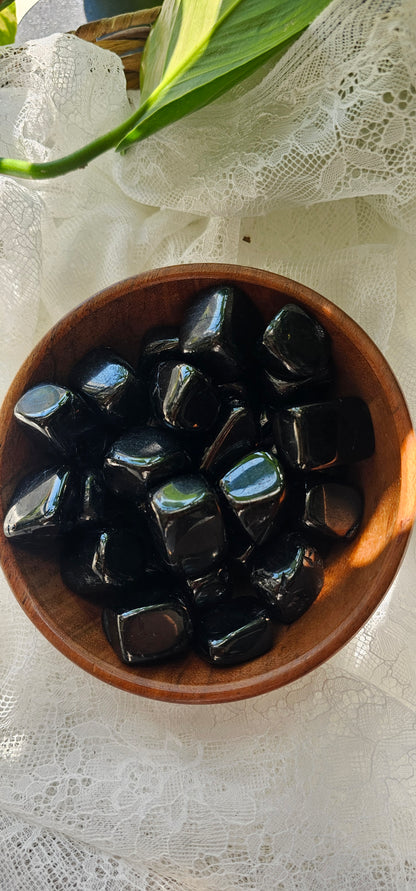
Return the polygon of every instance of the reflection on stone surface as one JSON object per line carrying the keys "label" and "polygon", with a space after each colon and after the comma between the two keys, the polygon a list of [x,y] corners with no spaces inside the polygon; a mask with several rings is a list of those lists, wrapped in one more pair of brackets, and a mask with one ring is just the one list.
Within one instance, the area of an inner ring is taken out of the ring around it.
{"label": "reflection on stone surface", "polygon": [[188,578],[186,581],[186,591],[192,605],[200,609],[211,607],[221,601],[229,597],[232,587],[230,575],[227,566],[223,566],[214,569],[200,578]]}
{"label": "reflection on stone surface", "polygon": [[70,376],[72,386],[81,393],[88,402],[99,414],[103,421],[118,428],[144,423],[148,413],[148,398],[146,388],[142,381],[137,377],[133,369],[128,362],[108,348],[101,347],[91,351],[79,361],[72,371]]}
{"label": "reflection on stone surface", "polygon": [[355,487],[332,482],[326,482],[312,487],[307,490],[302,518],[304,526],[311,529],[320,534],[335,539],[352,539],[357,533],[363,513],[363,497],[361,492]]}
{"label": "reflection on stone surface", "polygon": [[206,289],[198,294],[186,313],[180,331],[180,346],[187,359],[203,368],[219,382],[234,381],[241,377],[252,363],[252,356],[256,341],[264,325],[261,315],[251,300],[241,289],[234,285],[223,284]]}
{"label": "reflection on stone surface", "polygon": [[115,441],[106,456],[104,464],[104,474],[106,483],[113,492],[132,501],[142,500],[146,495],[150,487],[158,484],[164,479],[189,467],[190,460],[181,443],[172,431],[146,426],[135,428],[125,433]]}
{"label": "reflection on stone surface", "polygon": [[156,417],[170,427],[185,431],[191,431],[196,432],[209,430],[216,421],[220,406],[219,398],[210,380],[199,370],[184,362],[166,361],[158,365],[153,377],[151,385],[151,397]]}
{"label": "reflection on stone surface", "polygon": [[300,380],[286,380],[271,373],[265,369],[259,379],[259,386],[266,404],[277,409],[290,404],[305,402],[315,402],[323,399],[328,395],[329,387],[332,382],[330,371],[320,377],[311,377]]}
{"label": "reflection on stone surface", "polygon": [[230,558],[234,563],[243,568],[247,567],[255,551],[256,544],[248,534],[235,515],[231,515],[227,512],[224,519],[229,547]]}
{"label": "reflection on stone surface", "polygon": [[178,594],[174,585],[170,579],[154,575],[151,582],[138,585],[136,590],[129,595],[128,601],[117,607],[108,607],[103,610],[102,619],[104,631],[112,647],[123,662],[131,665],[158,661],[184,654],[189,648],[193,632],[191,617],[185,604]]}
{"label": "reflection on stone surface", "polygon": [[103,521],[105,513],[105,498],[104,481],[102,472],[94,468],[86,468],[79,474],[79,506],[76,515],[76,524],[81,525],[89,525],[96,524]]}
{"label": "reflection on stone surface", "polygon": [[300,307],[294,304],[288,304],[279,311],[266,328],[261,341],[260,356],[267,370],[279,378],[290,380],[303,380],[309,378],[320,378],[326,371],[330,357],[330,340],[328,334],[318,322]]}
{"label": "reflection on stone surface", "polygon": [[228,503],[246,531],[254,541],[258,542],[263,539],[267,531],[273,522],[285,495],[285,483],[282,469],[278,460],[271,453],[259,450],[246,455],[225,474],[219,482],[220,488]]}
{"label": "reflection on stone surface", "polygon": [[205,660],[218,667],[232,665],[251,660],[267,652],[273,646],[273,630],[270,616],[266,608],[254,597],[241,597],[218,606],[201,616],[196,627],[196,649]]}
{"label": "reflection on stone surface", "polygon": [[229,405],[234,402],[248,406],[253,409],[253,397],[255,402],[256,401],[247,383],[240,380],[236,380],[228,383],[220,383],[217,387],[217,391],[220,397],[222,404]]}
{"label": "reflection on stone surface", "polygon": [[271,540],[256,552],[250,577],[251,583],[260,592],[274,619],[285,624],[289,624],[300,617],[311,605],[323,587],[324,571],[322,559],[316,550],[296,535],[291,535]]}
{"label": "reflection on stone surface", "polygon": [[91,601],[102,603],[113,602],[116,595],[121,595],[135,584],[142,575],[144,567],[144,555],[140,546],[140,539],[127,529],[117,530],[109,529],[75,529],[64,541],[61,553],[61,572],[64,583],[69,589]]}
{"label": "reflection on stone surface", "polygon": [[180,360],[181,355],[179,345],[179,329],[172,326],[157,326],[148,330],[144,336],[142,342],[140,359],[138,369],[138,373],[146,380],[154,367],[162,361],[169,359]]}
{"label": "reflection on stone surface", "polygon": [[46,446],[51,447],[65,457],[70,458],[76,455],[80,441],[93,431],[96,424],[96,418],[81,397],[67,388],[49,382],[39,384],[25,392],[17,402],[14,409],[14,416],[19,423],[25,426],[27,430]]}
{"label": "reflection on stone surface", "polygon": [[201,471],[208,473],[215,478],[233,465],[236,460],[254,448],[258,437],[258,431],[252,410],[246,405],[235,401],[223,406],[216,426],[203,452],[200,464]]}
{"label": "reflection on stone surface", "polygon": [[150,517],[155,540],[167,564],[173,569],[189,577],[197,578],[204,575],[221,562],[226,550],[226,542],[223,521],[217,500],[214,492],[199,474],[174,477],[164,483],[149,497]]}
{"label": "reflection on stone surface", "polygon": [[16,539],[20,541],[31,542],[48,536],[53,537],[66,531],[73,523],[74,495],[73,477],[68,467],[60,468],[48,468],[40,472],[26,476],[18,486],[13,495],[10,506],[4,520],[4,532],[7,538]]}
{"label": "reflection on stone surface", "polygon": [[320,470],[337,465],[349,464],[370,457],[374,451],[374,433],[369,409],[364,401],[355,397],[344,397],[329,401],[310,404],[284,409],[276,414],[273,423],[273,431],[276,445],[291,467],[304,471]]}

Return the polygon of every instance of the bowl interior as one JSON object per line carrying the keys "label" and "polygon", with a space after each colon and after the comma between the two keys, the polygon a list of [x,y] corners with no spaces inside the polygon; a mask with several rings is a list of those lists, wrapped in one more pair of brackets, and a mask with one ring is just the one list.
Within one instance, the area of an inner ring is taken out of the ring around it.
{"label": "bowl interior", "polygon": [[121,282],[93,297],[61,320],[33,351],[12,384],[0,414],[0,451],[1,523],[17,482],[33,467],[46,465],[47,459],[36,450],[13,419],[13,405],[26,388],[44,379],[66,384],[71,366],[94,345],[109,345],[135,365],[144,331],[156,324],[178,324],[197,291],[210,284],[228,281],[239,282],[260,308],[267,322],[288,301],[293,299],[316,316],[330,333],[340,395],[360,395],[369,405],[375,430],[376,446],[374,457],[355,466],[356,477],[365,494],[365,512],[360,536],[348,546],[336,547],[328,560],[324,588],[315,603],[299,621],[276,631],[276,644],[268,654],[244,665],[226,669],[212,668],[193,655],[158,666],[128,667],[121,664],[101,631],[100,609],[71,593],[61,582],[56,551],[37,556],[22,548],[12,547],[1,532],[1,555],[4,571],[19,602],[36,625],[57,648],[86,670],[123,689],[151,697],[176,701],[211,702],[239,699],[267,691],[292,681],[327,659],[354,635],[379,603],[398,569],[415,512],[415,439],[402,394],[385,360],[364,332],[339,309],[309,289],[293,281],[255,269],[207,264],[175,267],[155,271]]}

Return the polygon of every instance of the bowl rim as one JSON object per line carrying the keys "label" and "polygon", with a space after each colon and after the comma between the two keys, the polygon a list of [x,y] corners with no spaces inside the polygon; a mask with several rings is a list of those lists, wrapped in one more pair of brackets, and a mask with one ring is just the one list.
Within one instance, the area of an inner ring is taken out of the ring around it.
{"label": "bowl rim", "polygon": [[[380,350],[365,331],[343,310],[311,288],[277,273],[237,264],[193,263],[157,268],[126,278],[95,293],[60,318],[37,343],[12,380],[0,410],[0,432],[8,424],[16,401],[22,390],[22,385],[35,357],[46,354],[52,339],[74,325],[88,307],[96,309],[122,297],[131,291],[155,284],[162,278],[168,283],[192,277],[199,281],[230,280],[242,286],[250,284],[277,291],[294,300],[309,301],[353,338],[380,381],[385,381],[384,393],[388,385],[390,403],[395,419],[399,441],[403,443],[401,454],[400,494],[392,546],[392,559],[382,567],[379,589],[382,593],[358,605],[340,625],[307,653],[262,674],[230,682],[197,685],[162,682],[127,674],[127,666],[109,666],[104,660],[94,657],[59,628],[28,590],[19,569],[15,551],[2,532],[3,512],[1,505],[0,562],[14,595],[29,618],[50,643],[73,662],[94,676],[125,691],[156,699],[181,703],[213,703],[234,701],[265,693],[297,680],[332,657],[361,629],[384,598],[402,562],[416,514],[416,438],[406,401],[394,373]],[[0,442],[0,468],[3,446]]]}

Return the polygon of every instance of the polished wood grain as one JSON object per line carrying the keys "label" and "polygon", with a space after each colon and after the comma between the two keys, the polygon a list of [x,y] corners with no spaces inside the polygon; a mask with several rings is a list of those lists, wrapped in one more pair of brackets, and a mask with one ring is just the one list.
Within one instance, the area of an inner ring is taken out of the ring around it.
{"label": "polished wood grain", "polygon": [[200,264],[155,270],[117,284],[91,298],[62,319],[35,348],[12,383],[0,414],[0,474],[2,519],[17,481],[32,467],[42,462],[13,418],[13,406],[22,393],[33,383],[49,379],[65,384],[71,365],[93,346],[109,345],[135,364],[139,356],[142,337],[147,328],[157,324],[178,324],[197,290],[211,284],[232,280],[244,287],[269,321],[283,304],[292,300],[315,314],[331,335],[338,378],[338,392],[343,395],[360,395],[369,405],[375,430],[376,450],[372,458],[356,466],[357,479],[365,492],[365,513],[360,536],[346,547],[338,547],[329,559],[323,591],[308,612],[292,626],[278,628],[274,648],[262,657],[244,665],[226,669],[213,669],[193,655],[160,666],[129,668],[120,663],[104,637],[100,623],[100,611],[66,589],[60,578],[56,554],[36,555],[12,546],[0,532],[1,562],[16,597],[35,625],[61,652],[90,673],[122,689],[156,699],[197,703],[209,703],[234,700],[261,694],[293,681],[328,659],[356,633],[379,604],[398,570],[415,514],[416,490],[416,452],[415,437],[402,393],[386,361],[362,329],[332,303],[301,284],[261,270],[228,265]]}

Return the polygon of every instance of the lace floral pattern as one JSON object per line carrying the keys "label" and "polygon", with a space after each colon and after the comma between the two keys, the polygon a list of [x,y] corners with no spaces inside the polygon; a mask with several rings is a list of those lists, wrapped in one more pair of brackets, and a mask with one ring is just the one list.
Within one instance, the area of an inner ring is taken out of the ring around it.
{"label": "lace floral pattern", "polygon": [[[358,635],[327,664],[288,687],[246,702],[217,706],[181,706],[143,700],[104,685],[70,663],[35,631],[3,581],[1,587],[0,788],[2,889],[110,891],[280,891],[402,891],[416,887],[416,698],[414,581],[416,569],[416,540],[413,536],[398,577],[377,612]],[[335,0],[283,58],[214,104],[129,150],[125,157],[110,153],[63,179],[37,183],[0,180],[0,385],[3,392],[34,342],[65,312],[103,286],[151,267],[179,262],[220,261],[258,266],[289,275],[317,289],[352,315],[380,345],[398,377],[413,414],[416,410],[416,12],[413,0]],[[2,51],[0,58],[0,153],[40,159],[58,157],[124,120],[138,96],[127,96],[118,58],[65,35]]]}

